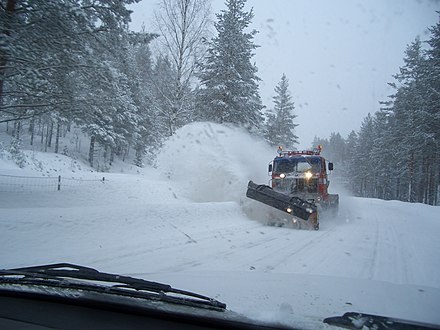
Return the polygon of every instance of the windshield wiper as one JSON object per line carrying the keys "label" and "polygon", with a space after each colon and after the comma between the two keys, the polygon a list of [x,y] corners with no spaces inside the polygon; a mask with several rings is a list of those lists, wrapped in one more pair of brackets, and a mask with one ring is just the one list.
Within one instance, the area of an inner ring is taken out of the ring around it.
{"label": "windshield wiper", "polygon": [[440,329],[439,325],[434,325],[430,324],[399,319],[388,317],[369,314],[353,312],[348,312],[341,316],[331,317],[325,318],[323,322],[327,324],[354,330],[361,329],[389,330],[391,329],[396,330],[433,329]]}
{"label": "windshield wiper", "polygon": [[[101,272],[95,269],[78,265],[66,263],[53,264],[30,267],[0,270],[0,280],[4,282],[28,284],[42,284],[69,288],[84,289],[108,293],[114,293],[138,298],[151,299],[193,306],[200,307],[200,306],[217,309],[226,309],[226,304],[220,302],[214,299],[195,293],[174,288],[169,285],[131,277]],[[97,285],[94,281],[98,282],[115,283],[111,286]],[[93,281],[92,283],[86,281]]]}

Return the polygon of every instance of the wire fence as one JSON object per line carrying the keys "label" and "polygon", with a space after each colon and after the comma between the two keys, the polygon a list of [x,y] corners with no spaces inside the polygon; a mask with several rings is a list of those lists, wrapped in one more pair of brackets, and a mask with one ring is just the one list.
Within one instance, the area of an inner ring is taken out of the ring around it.
{"label": "wire fence", "polygon": [[38,191],[59,191],[71,187],[75,187],[87,183],[98,182],[105,183],[105,176],[101,179],[92,179],[72,178],[68,178],[60,176],[54,177],[42,177],[22,176],[4,175],[0,174],[0,192],[16,192],[21,191],[25,192]]}

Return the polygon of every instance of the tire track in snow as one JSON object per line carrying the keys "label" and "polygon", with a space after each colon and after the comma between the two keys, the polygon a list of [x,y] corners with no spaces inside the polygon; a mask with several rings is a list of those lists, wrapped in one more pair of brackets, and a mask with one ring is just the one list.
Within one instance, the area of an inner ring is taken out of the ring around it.
{"label": "tire track in snow", "polygon": [[374,226],[375,228],[374,233],[373,248],[371,252],[369,252],[371,255],[362,270],[360,276],[360,278],[374,279],[377,272],[378,256],[378,255],[380,236],[378,220],[375,216],[374,219]]}
{"label": "tire track in snow", "polygon": [[403,244],[396,230],[397,226],[403,224],[399,224],[389,216],[387,219],[375,217],[375,239],[374,250],[372,256],[372,261],[366,274],[365,274],[368,279],[389,281],[395,283],[401,284],[410,283],[410,271],[408,265],[409,261],[406,244]]}
{"label": "tire track in snow", "polygon": [[356,204],[349,209],[348,212],[351,218],[356,220],[353,226],[348,231],[349,236],[345,239],[350,253],[350,267],[345,270],[347,276],[371,280],[386,281],[398,284],[414,284],[412,271],[415,267],[411,266],[411,254],[409,250],[411,247],[404,234],[411,231],[407,223],[400,213],[396,213],[394,208],[385,208],[382,201],[370,200],[355,200]]}
{"label": "tire track in snow", "polygon": [[[279,240],[279,236],[274,237],[270,236],[266,237],[266,234],[261,231],[268,227],[260,225],[253,230],[246,229],[253,238],[255,234],[261,233],[259,234],[264,238],[255,242],[241,239],[239,243],[228,242],[228,245],[220,242],[220,245],[215,248],[209,246],[212,242],[212,240],[206,241],[206,248],[199,246],[195,247],[194,245],[185,251],[184,254],[191,254],[190,249],[196,249],[198,258],[197,260],[189,260],[165,267],[160,270],[162,272],[168,272],[185,271],[200,266],[209,269],[215,269],[217,264],[228,264],[227,268],[231,268],[235,269],[242,268],[249,271],[249,260],[252,260],[252,256],[255,256],[255,249],[260,247],[263,245]],[[198,239],[199,244],[203,242]]]}
{"label": "tire track in snow", "polygon": [[[204,253],[211,252],[212,256],[209,258],[215,258],[220,252],[209,246],[214,242],[230,242],[237,232],[244,231],[256,231],[262,228],[261,224],[243,223],[238,226],[232,228],[230,227],[218,228],[214,230],[206,230],[199,232],[185,229],[185,234],[181,229],[177,230],[180,236],[172,236],[160,240],[161,246],[156,245],[145,248],[145,244],[137,244],[126,247],[122,250],[119,248],[115,254],[109,254],[110,257],[94,259],[92,263],[101,265],[114,262],[115,259],[124,260],[124,262],[131,263],[137,260],[148,260],[153,256],[163,256],[161,264],[164,265],[167,256],[180,254],[185,255],[192,255],[197,257]],[[193,260],[176,263],[176,259],[181,260],[185,257],[173,259],[173,266],[167,266],[159,271],[169,270],[176,271],[184,270],[196,266],[204,264],[198,260]],[[230,246],[225,243],[227,246],[229,251]],[[252,244],[247,248],[253,248]],[[175,229],[173,224],[171,227]],[[227,255],[227,252],[222,253]]]}
{"label": "tire track in snow", "polygon": [[[283,246],[274,250],[262,257],[256,260],[259,262],[264,261],[271,261],[268,265],[264,267],[265,271],[272,271],[277,269],[280,265],[285,264],[287,260],[291,259],[292,257],[301,253],[314,246],[319,242],[320,242],[326,237],[330,235],[335,230],[335,226],[323,232],[319,232],[318,236],[315,236],[309,240],[308,238],[304,238],[304,244],[294,246],[293,252],[283,253],[285,251],[290,251],[292,247],[290,243]],[[274,259],[278,261],[273,262]],[[313,234],[316,232],[311,232]]]}
{"label": "tire track in snow", "polygon": [[[163,269],[160,271],[183,271],[197,267],[203,267],[212,269],[219,260],[222,263],[228,263],[230,268],[249,270],[258,270],[266,272],[272,271],[289,259],[315,245],[336,230],[337,225],[334,225],[327,230],[318,232],[312,231],[298,230],[290,228],[284,228],[260,226],[250,235],[254,240],[257,233],[261,234],[257,241],[242,240],[237,244],[233,244],[229,246],[224,246],[220,249],[207,249],[203,255],[202,259],[185,261]],[[296,244],[291,245],[297,235],[301,233],[303,242],[300,245]],[[257,252],[269,249],[263,256]],[[265,228],[267,233],[262,234]],[[296,249],[292,252],[292,246]],[[282,251],[289,251],[287,254]],[[274,263],[274,259],[278,260]]]}

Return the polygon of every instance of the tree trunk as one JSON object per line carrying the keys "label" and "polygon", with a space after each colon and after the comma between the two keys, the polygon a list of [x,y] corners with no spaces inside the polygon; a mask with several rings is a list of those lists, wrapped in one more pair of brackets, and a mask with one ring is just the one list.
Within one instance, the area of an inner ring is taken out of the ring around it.
{"label": "tree trunk", "polygon": [[81,140],[80,140],[78,135],[76,135],[75,144],[75,151],[77,152],[81,152]]}
{"label": "tree trunk", "polygon": [[44,139],[44,122],[41,127],[41,135],[40,144],[43,145]]}
{"label": "tree trunk", "polygon": [[48,124],[46,130],[46,135],[45,148],[45,152],[47,152],[48,144],[48,139],[50,128]]}
{"label": "tree trunk", "polygon": [[114,160],[115,152],[113,147],[111,147],[110,154],[110,163],[109,163],[111,166]]}
{"label": "tree trunk", "polygon": [[439,198],[440,194],[440,173],[438,173],[437,176],[437,181],[436,185],[437,185],[435,197],[434,205],[439,206],[440,206],[440,202]]}
{"label": "tree trunk", "polygon": [[91,167],[93,167],[94,159],[94,155],[95,143],[96,139],[95,136],[92,135],[90,139],[89,156],[89,162]]}
{"label": "tree trunk", "polygon": [[35,125],[35,121],[36,120],[32,119],[30,121],[29,131],[31,135],[30,140],[30,144],[31,146],[33,145],[34,137]]}
{"label": "tree trunk", "polygon": [[125,162],[126,158],[127,156],[128,158],[129,151],[129,147],[127,146],[123,148],[123,162]]}
{"label": "tree trunk", "polygon": [[135,148],[135,159],[134,164],[139,167],[142,167],[143,163],[144,152],[144,148],[142,144],[138,142]]}
{"label": "tree trunk", "polygon": [[105,165],[107,162],[108,150],[108,146],[106,146],[108,145],[104,146],[104,153],[103,155]]}
{"label": "tree trunk", "polygon": [[54,125],[52,120],[50,126],[49,138],[48,147],[51,147],[52,145],[53,129],[53,127]]}
{"label": "tree trunk", "polygon": [[14,138],[19,139],[21,134],[21,122],[19,121],[15,121],[14,123],[14,127],[13,136]]}
{"label": "tree trunk", "polygon": [[413,182],[414,164],[414,153],[412,152],[410,157],[409,164],[409,173],[410,175],[408,189],[408,202],[412,202],[414,201],[413,196]]}
{"label": "tree trunk", "polygon": [[60,122],[58,119],[56,131],[55,148],[55,153],[58,153],[59,149],[59,142],[60,132],[61,124],[60,126]]}

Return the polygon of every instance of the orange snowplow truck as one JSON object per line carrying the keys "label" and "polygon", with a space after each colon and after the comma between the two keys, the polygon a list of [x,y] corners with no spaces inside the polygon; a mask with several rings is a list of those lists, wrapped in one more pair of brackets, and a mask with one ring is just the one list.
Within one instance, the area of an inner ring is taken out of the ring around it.
{"label": "orange snowplow truck", "polygon": [[329,210],[334,214],[338,213],[339,197],[337,194],[328,194],[329,183],[327,171],[333,171],[333,163],[327,163],[325,159],[320,155],[322,149],[320,146],[314,150],[294,151],[285,151],[279,146],[277,155],[269,165],[270,185],[258,185],[250,181],[248,184],[247,197],[251,198],[285,212],[292,216],[292,222],[296,223],[298,219],[311,225],[315,230],[319,230],[318,212]]}

